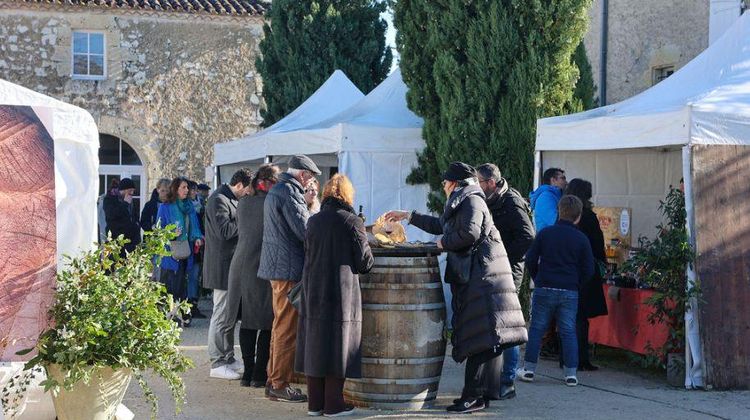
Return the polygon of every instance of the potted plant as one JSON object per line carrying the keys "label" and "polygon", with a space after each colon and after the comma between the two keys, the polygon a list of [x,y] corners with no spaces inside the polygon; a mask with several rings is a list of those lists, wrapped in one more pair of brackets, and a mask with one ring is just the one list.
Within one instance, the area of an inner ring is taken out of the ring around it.
{"label": "potted plant", "polygon": [[193,366],[192,362],[179,352],[180,328],[171,318],[183,316],[189,309],[187,303],[175,303],[162,284],[152,280],[153,267],[167,252],[164,245],[174,236],[174,225],[146,234],[145,241],[131,253],[124,255],[121,250],[126,240],[121,236],[75,258],[66,258],[65,269],[58,274],[53,305],[49,311],[50,327],[42,332],[35,347],[18,353],[37,352],[20,374],[13,378],[3,390],[2,402],[8,416],[13,419],[31,377],[45,370],[48,378],[41,382],[46,391],[51,391],[58,419],[112,419],[133,375],[136,379],[152,407],[152,418],[156,417],[158,401],[142,374],[150,369],[165,380],[175,400],[178,413],[185,396],[185,388],[180,374]]}
{"label": "potted plant", "polygon": [[665,199],[660,202],[660,209],[667,224],[659,225],[657,237],[652,241],[645,238],[639,238],[640,251],[624,265],[623,271],[637,274],[641,282],[656,290],[645,302],[654,309],[647,319],[652,324],[663,323],[669,328],[668,338],[661,348],[649,348],[649,354],[643,359],[643,364],[667,369],[670,383],[678,384],[684,380],[684,359],[685,325],[684,314],[690,299],[697,296],[699,292],[697,285],[687,285],[687,269],[694,259],[694,252],[689,240],[686,224],[686,213],[684,195],[679,189],[671,188]]}

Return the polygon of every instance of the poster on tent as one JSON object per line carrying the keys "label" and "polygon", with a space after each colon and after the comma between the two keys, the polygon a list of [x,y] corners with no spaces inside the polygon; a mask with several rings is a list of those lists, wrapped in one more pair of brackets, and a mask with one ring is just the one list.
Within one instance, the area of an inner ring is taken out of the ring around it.
{"label": "poster on tent", "polygon": [[56,269],[56,221],[54,155],[54,146],[52,138],[32,108],[21,106],[0,105],[0,361],[12,361],[28,359],[14,354],[19,350],[34,346],[38,335],[48,325],[47,312],[52,300]]}

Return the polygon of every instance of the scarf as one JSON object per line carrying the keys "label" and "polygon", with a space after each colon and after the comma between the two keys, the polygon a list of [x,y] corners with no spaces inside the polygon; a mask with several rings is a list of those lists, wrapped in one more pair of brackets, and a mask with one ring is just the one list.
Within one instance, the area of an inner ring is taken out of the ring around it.
{"label": "scarf", "polygon": [[194,227],[191,225],[186,227],[186,219],[190,217],[190,213],[193,209],[193,206],[189,199],[184,199],[186,200],[177,199],[175,203],[180,212],[178,223],[182,230],[181,235],[176,239],[181,240],[188,240],[189,236],[188,227],[191,231]]}

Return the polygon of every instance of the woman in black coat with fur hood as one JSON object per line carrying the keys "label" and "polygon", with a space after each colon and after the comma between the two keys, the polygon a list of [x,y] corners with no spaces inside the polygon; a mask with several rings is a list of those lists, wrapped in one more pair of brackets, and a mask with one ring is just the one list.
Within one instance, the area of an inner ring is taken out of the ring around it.
{"label": "woman in black coat with fur hood", "polygon": [[516,293],[509,261],[499,233],[494,225],[492,217],[485,203],[485,197],[477,182],[475,168],[460,162],[453,162],[444,174],[443,188],[447,198],[443,215],[439,218],[414,212],[394,211],[387,213],[386,218],[392,221],[407,220],[411,224],[429,233],[443,235],[437,246],[447,251],[447,261],[445,281],[451,285],[453,314],[452,355],[456,362],[467,361],[463,394],[447,410],[451,412],[467,413],[484,409],[489,406],[489,400],[485,396],[489,379],[500,376],[501,372],[497,368],[498,364],[488,363],[501,354],[503,349],[527,342],[527,332],[520,304]]}
{"label": "woman in black coat with fur hood", "polygon": [[[576,331],[578,342],[579,361],[578,370],[589,371],[599,370],[597,366],[593,365],[590,360],[589,343],[588,339],[589,331],[589,319],[608,314],[607,307],[602,285],[604,280],[597,269],[592,279],[582,285],[579,294],[578,314],[576,320]],[[605,247],[603,234],[597,216],[592,209],[592,183],[577,178],[570,181],[564,193],[576,196],[583,202],[583,209],[578,227],[589,240],[596,263],[600,265],[606,265]]]}

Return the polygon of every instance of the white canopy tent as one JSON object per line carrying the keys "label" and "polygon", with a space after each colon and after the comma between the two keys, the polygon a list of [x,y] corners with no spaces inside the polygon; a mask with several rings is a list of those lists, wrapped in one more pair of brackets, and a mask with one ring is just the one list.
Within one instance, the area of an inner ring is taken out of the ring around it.
{"label": "white canopy tent", "polygon": [[[560,167],[566,170],[569,179],[579,177],[590,180],[594,186],[594,200],[597,205],[631,207],[633,239],[641,235],[653,236],[656,226],[661,220],[658,210],[659,200],[664,197],[669,185],[676,185],[684,177],[689,230],[695,242],[695,219],[692,171],[693,147],[697,145],[750,145],[750,16],[745,14],[709,48],[670,77],[643,93],[619,103],[577,114],[538,120],[537,128],[535,181],[538,185],[541,172],[548,167]],[[697,319],[694,315],[697,305],[686,312],[687,334],[687,352],[686,387],[700,387],[704,385],[702,352]],[[695,273],[689,272],[689,281],[695,281]]]}
{"label": "white canopy tent", "polygon": [[[421,136],[422,120],[410,111],[406,104],[407,88],[402,79],[400,71],[396,70],[384,81],[364,98],[337,114],[310,124],[288,126],[282,130],[273,130],[273,126],[253,136],[215,146],[215,161],[218,166],[242,162],[260,161],[271,155],[276,162],[279,156],[290,156],[296,154],[307,154],[319,159],[326,156],[336,159],[338,171],[347,175],[352,181],[356,190],[355,207],[361,205],[368,221],[372,222],[378,216],[389,210],[402,208],[426,211],[427,186],[407,185],[405,179],[417,163],[416,153],[425,146]],[[411,240],[429,240],[433,237],[413,227],[407,227],[407,234]],[[309,100],[313,99],[323,89],[325,84]],[[341,102],[337,97],[329,102]],[[299,108],[289,116],[298,114]]]}

